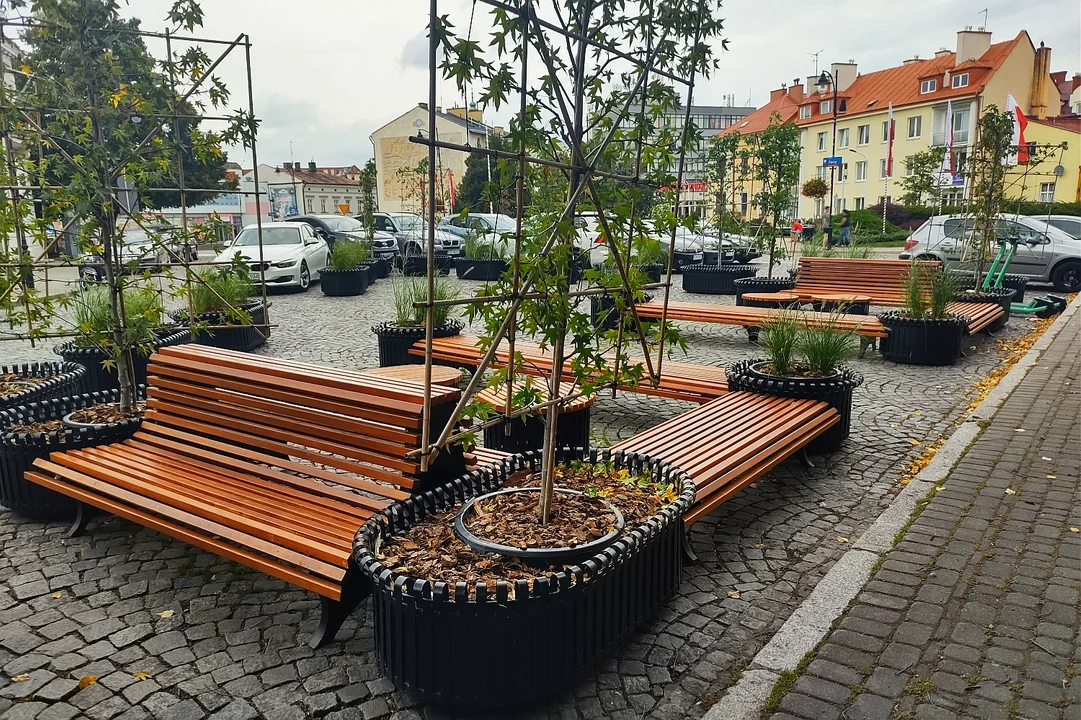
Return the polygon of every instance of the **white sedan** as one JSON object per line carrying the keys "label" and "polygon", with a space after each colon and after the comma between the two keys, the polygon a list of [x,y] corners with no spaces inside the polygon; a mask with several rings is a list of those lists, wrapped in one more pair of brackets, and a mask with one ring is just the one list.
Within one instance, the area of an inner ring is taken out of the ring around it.
{"label": "white sedan", "polygon": [[259,245],[259,228],[255,225],[248,225],[238,234],[233,243],[216,256],[215,262],[231,263],[238,254],[249,265],[254,282],[264,282],[268,286],[294,287],[302,291],[307,291],[313,277],[319,277],[328,264],[329,248],[326,241],[316,236],[308,224],[288,222],[271,222],[262,224],[262,254]]}

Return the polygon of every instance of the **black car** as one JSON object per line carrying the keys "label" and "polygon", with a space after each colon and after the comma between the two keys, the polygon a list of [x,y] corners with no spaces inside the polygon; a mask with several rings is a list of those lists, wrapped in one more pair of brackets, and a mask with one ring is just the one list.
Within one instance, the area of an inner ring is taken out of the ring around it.
{"label": "black car", "polygon": [[[366,233],[363,225],[360,221],[348,216],[340,215],[302,215],[284,219],[288,222],[299,222],[307,224],[312,228],[316,235],[325,240],[332,250],[335,243],[339,240],[362,241],[366,239]],[[393,236],[383,232],[376,231],[373,237],[372,250],[375,256],[393,261],[398,254],[398,244]]]}

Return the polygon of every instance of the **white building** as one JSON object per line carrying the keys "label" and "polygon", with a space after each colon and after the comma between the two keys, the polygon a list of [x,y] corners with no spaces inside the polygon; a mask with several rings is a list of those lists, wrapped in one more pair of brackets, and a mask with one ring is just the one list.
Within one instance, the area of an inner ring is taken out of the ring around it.
{"label": "white building", "polygon": [[361,192],[359,183],[342,175],[334,175],[319,169],[315,162],[309,162],[306,169],[302,169],[300,163],[286,163],[284,168],[261,164],[259,168],[260,182],[266,183],[270,206],[269,213],[271,218],[278,219],[300,214],[332,214],[355,215],[360,212]]}

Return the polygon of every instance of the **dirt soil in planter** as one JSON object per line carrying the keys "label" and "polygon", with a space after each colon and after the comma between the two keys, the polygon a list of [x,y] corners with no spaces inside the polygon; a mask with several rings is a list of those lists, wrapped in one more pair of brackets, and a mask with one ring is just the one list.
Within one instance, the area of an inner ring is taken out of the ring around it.
{"label": "dirt soil in planter", "polygon": [[791,365],[788,373],[782,375],[773,370],[773,364],[767,363],[754,368],[759,372],[780,377],[805,378],[816,378],[827,377],[820,373],[805,366],[800,364],[795,364]]}
{"label": "dirt soil in planter", "polygon": [[40,384],[50,379],[49,377],[28,377],[20,375],[16,373],[9,373],[0,376],[0,398],[9,396],[26,390],[31,386]]}
{"label": "dirt soil in planter", "polygon": [[[472,597],[475,584],[483,580],[494,593],[495,582],[504,581],[512,584],[517,580],[531,580],[539,575],[562,570],[558,565],[544,571],[509,557],[475,552],[459,539],[454,530],[454,521],[458,511],[457,507],[429,517],[376,550],[376,554],[393,572],[450,584],[466,582]],[[557,487],[583,491],[588,496],[603,497],[617,507],[625,518],[625,532],[632,531],[677,498],[679,488],[654,483],[651,476],[630,474],[627,470],[617,470],[609,463],[576,462],[557,469]],[[518,473],[505,484],[507,488],[536,486],[540,482],[527,473]],[[524,518],[536,523],[537,504],[535,494],[527,499]],[[554,503],[557,513],[565,497],[557,494]],[[516,545],[517,540],[505,544]]]}
{"label": "dirt soil in planter", "polygon": [[[56,419],[26,424],[15,424],[8,427],[7,432],[17,433],[36,434],[38,433],[45,434],[52,432],[62,433],[64,426],[61,419]],[[60,434],[60,442],[64,442],[64,435]]]}
{"label": "dirt soil in planter", "polygon": [[473,534],[489,542],[520,549],[572,547],[598,539],[608,534],[617,522],[615,516],[596,496],[562,494],[557,492],[554,497],[549,522],[544,526],[537,522],[539,493],[530,492],[496,496],[474,506],[474,512],[468,517],[467,527]]}
{"label": "dirt soil in planter", "polygon": [[114,423],[129,419],[142,417],[147,406],[141,402],[136,404],[135,412],[129,413],[121,412],[118,405],[111,403],[102,403],[83,409],[72,414],[71,419],[76,422],[92,424],[105,424]]}

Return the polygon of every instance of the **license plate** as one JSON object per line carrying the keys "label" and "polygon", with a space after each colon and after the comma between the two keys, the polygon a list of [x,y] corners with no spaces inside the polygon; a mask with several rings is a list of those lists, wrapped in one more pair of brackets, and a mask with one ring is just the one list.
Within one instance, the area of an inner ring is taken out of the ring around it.
{"label": "license plate", "polygon": [[695,253],[692,257],[693,261],[701,261],[703,258],[703,254],[701,253]]}
{"label": "license plate", "polygon": [[456,256],[461,254],[461,248],[455,247],[446,248],[446,254],[452,256]]}

